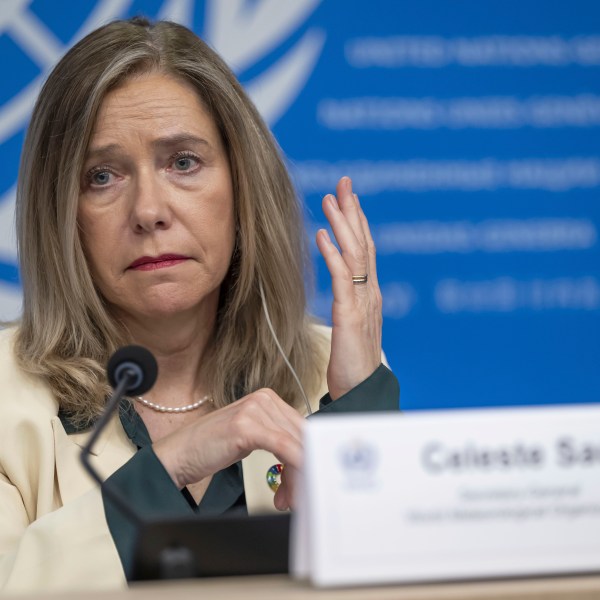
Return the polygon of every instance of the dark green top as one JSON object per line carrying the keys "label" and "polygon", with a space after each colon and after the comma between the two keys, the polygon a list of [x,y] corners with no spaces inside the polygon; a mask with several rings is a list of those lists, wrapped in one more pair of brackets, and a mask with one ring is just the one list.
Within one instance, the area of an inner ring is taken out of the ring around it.
{"label": "dark green top", "polygon": [[[179,490],[154,453],[151,440],[144,423],[131,404],[127,403],[120,412],[120,420],[127,435],[139,450],[135,455],[103,483],[103,497],[107,522],[123,565],[126,576],[130,580],[136,528],[104,494],[105,486],[110,486],[124,497],[142,518],[187,517],[194,514],[205,516],[235,512],[247,513],[241,461],[214,474],[201,502],[197,505],[187,489]],[[320,400],[320,409],[313,416],[345,412],[399,410],[399,385],[395,376],[382,364],[373,374],[335,402],[327,394]],[[59,415],[68,434],[75,431],[64,415]]]}

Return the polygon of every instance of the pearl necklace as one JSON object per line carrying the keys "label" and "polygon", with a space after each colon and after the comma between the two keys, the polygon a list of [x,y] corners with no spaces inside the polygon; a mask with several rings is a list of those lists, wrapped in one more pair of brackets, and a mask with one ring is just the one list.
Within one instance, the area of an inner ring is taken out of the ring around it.
{"label": "pearl necklace", "polygon": [[169,407],[153,403],[141,396],[134,397],[134,400],[153,410],[163,413],[183,413],[195,410],[207,402],[213,402],[213,398],[207,395],[195,402],[181,407]]}

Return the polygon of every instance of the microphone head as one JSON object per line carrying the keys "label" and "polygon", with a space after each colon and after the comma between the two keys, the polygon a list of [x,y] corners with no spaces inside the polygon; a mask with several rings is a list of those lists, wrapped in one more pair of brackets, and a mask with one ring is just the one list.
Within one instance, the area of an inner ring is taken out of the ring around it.
{"label": "microphone head", "polygon": [[114,388],[121,382],[126,373],[128,373],[133,376],[130,383],[124,391],[128,394],[138,396],[150,390],[156,381],[158,373],[158,366],[155,358],[151,352],[142,346],[134,345],[129,345],[118,349],[110,358],[107,367],[107,375],[110,385]]}

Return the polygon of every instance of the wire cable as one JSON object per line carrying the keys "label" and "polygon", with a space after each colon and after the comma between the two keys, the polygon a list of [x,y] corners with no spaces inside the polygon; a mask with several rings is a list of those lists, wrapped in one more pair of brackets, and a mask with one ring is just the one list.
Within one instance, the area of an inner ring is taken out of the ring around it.
{"label": "wire cable", "polygon": [[313,415],[312,410],[304,389],[295,370],[291,364],[280,343],[273,327],[268,310],[263,289],[262,283],[259,278],[259,288],[262,304],[263,311],[270,331],[277,348],[285,363],[295,380],[300,390],[302,396],[304,400],[308,416]]}

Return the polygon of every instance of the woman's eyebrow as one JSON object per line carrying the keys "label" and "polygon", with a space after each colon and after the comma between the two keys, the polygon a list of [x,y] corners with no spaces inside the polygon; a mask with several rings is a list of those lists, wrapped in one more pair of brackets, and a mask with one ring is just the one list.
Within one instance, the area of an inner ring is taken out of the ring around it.
{"label": "woman's eyebrow", "polygon": [[85,156],[85,160],[95,159],[121,152],[122,148],[119,144],[113,143],[101,146],[89,148]]}
{"label": "woman's eyebrow", "polygon": [[207,146],[209,149],[212,145],[205,139],[189,133],[178,133],[172,135],[160,137],[152,141],[152,145],[156,147],[169,147],[192,143],[193,144]]}

